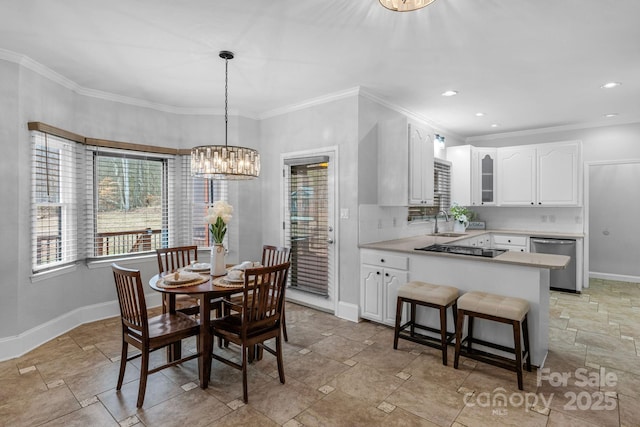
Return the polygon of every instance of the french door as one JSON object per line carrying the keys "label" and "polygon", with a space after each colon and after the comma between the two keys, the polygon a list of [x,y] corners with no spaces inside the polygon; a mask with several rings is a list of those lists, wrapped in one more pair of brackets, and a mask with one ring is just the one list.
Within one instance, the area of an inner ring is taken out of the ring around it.
{"label": "french door", "polygon": [[331,154],[308,156],[285,156],[283,160],[283,207],[283,228],[285,245],[291,247],[291,261],[288,297],[332,309],[335,298],[334,283],[335,272],[334,217],[334,180],[333,175],[334,167]]}

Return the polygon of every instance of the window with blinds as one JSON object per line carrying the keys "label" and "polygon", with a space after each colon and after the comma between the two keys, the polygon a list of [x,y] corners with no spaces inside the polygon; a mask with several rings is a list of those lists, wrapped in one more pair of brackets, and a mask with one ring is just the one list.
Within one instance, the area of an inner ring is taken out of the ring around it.
{"label": "window with blinds", "polygon": [[284,225],[285,233],[285,240],[291,249],[291,258],[290,277],[288,283],[290,287],[324,296],[329,296],[329,234],[328,157],[323,156],[318,158],[286,160],[285,181],[286,220]]}
{"label": "window with blinds", "polygon": [[434,202],[433,206],[410,206],[408,209],[408,220],[412,221],[430,219],[444,209],[447,213],[451,205],[451,197],[450,193],[451,183],[450,163],[439,159],[435,159],[434,164]]}
{"label": "window with blinds", "polygon": [[94,149],[92,158],[93,170],[93,220],[94,226],[92,256],[99,257],[151,251],[168,246],[170,229],[169,224],[172,212],[169,201],[173,195],[172,186],[169,181],[173,174],[173,160],[169,158],[122,150]]}
{"label": "window with blinds", "polygon": [[78,187],[83,175],[82,164],[82,152],[76,142],[41,132],[33,132],[31,136],[32,142],[32,210],[31,214],[32,232],[32,271],[38,272],[72,263],[84,256],[78,245],[78,220],[79,212]]}
{"label": "window with blinds", "polygon": [[[221,200],[228,201],[228,183],[224,180],[213,180],[190,177],[193,199],[191,213],[191,221],[192,225],[191,230],[193,244],[202,247],[209,247],[214,245],[213,238],[209,230],[209,224],[204,221],[209,208],[216,201]],[[229,227],[223,242],[226,248],[228,247]]]}

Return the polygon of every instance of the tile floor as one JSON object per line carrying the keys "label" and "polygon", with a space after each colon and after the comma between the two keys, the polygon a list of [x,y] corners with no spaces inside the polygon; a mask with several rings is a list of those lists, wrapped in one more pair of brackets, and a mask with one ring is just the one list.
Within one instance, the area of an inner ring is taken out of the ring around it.
{"label": "tile floor", "polygon": [[[0,426],[233,426],[478,426],[640,426],[640,344],[640,284],[593,280],[591,287],[580,295],[551,292],[550,349],[545,370],[525,374],[525,391],[518,392],[514,373],[470,360],[462,360],[459,370],[453,370],[451,350],[449,366],[442,366],[439,351],[402,340],[398,350],[392,350],[393,330],[370,322],[352,323],[303,306],[287,304],[289,341],[285,346],[285,385],[279,384],[274,358],[266,352],[263,360],[249,367],[249,405],[243,405],[240,372],[214,361],[211,386],[206,390],[198,388],[196,360],[149,376],[145,405],[136,411],[138,372],[136,361],[129,364],[122,392],[115,392],[120,348],[119,317],[82,325],[17,359],[0,362]],[[184,342],[185,351],[194,351],[195,341]],[[163,351],[154,353],[156,360],[165,356]]]}

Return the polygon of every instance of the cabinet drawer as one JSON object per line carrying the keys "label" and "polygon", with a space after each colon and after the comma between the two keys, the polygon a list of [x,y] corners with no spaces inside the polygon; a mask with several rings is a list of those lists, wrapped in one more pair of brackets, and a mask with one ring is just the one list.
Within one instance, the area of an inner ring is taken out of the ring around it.
{"label": "cabinet drawer", "polygon": [[381,266],[387,268],[392,268],[402,270],[408,270],[408,257],[404,256],[395,255],[391,255],[386,253],[374,253],[366,252],[362,254],[362,263],[367,264]]}
{"label": "cabinet drawer", "polygon": [[526,246],[527,242],[527,236],[500,235],[493,234],[493,240],[494,244],[509,245],[522,246]]}

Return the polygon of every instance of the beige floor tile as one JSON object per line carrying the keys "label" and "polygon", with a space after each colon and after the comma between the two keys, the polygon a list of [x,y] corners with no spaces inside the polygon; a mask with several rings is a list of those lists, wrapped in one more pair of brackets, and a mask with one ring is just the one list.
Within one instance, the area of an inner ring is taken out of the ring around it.
{"label": "beige floor tile", "polygon": [[349,368],[346,364],[328,358],[313,352],[311,352],[303,357],[299,357],[292,361],[287,360],[285,371],[286,378],[293,378],[305,384],[314,389],[317,389],[324,385]]}
{"label": "beige floor tile", "polygon": [[574,341],[585,345],[590,349],[595,348],[614,353],[627,353],[631,355],[636,355],[635,342],[606,334],[600,334],[582,330],[578,330]]}
{"label": "beige floor tile", "polygon": [[637,398],[623,395],[620,395],[618,402],[619,406],[620,426],[629,427],[634,427],[639,425],[640,421],[640,404],[639,406]]}
{"label": "beige floor tile", "polygon": [[[92,369],[89,369],[64,378],[66,384],[74,394],[78,401],[82,401],[115,388],[117,384],[119,372],[120,362],[105,365],[101,365]],[[136,367],[129,363],[125,371],[124,384],[128,383],[139,379],[140,372]]]}
{"label": "beige floor tile", "polygon": [[207,426],[233,411],[227,405],[221,402],[200,388],[197,388],[160,403],[148,409],[138,410],[137,417],[147,426],[180,427],[184,426],[195,427]]}
{"label": "beige floor tile", "polygon": [[382,373],[395,374],[401,371],[410,363],[415,360],[418,356],[402,350],[394,350],[391,342],[376,342],[367,348],[354,356],[351,359],[376,369]]}
{"label": "beige floor tile", "polygon": [[552,410],[550,413],[548,422],[546,427],[597,427],[599,424],[594,424],[587,421],[583,419],[576,418],[569,415],[560,411]]}
{"label": "beige floor tile", "polygon": [[287,380],[285,384],[281,384],[276,378],[269,383],[263,384],[254,388],[250,388],[248,392],[249,402],[252,407],[277,423],[283,424],[311,406],[315,402],[325,396],[320,392],[302,383],[293,379]]}
{"label": "beige floor tile", "polygon": [[344,361],[352,358],[352,357],[368,347],[367,345],[338,335],[333,335],[328,337],[323,337],[323,339],[309,346],[309,349],[315,352],[338,361]]}
{"label": "beige floor tile", "polygon": [[508,402],[514,401],[516,404],[498,404],[502,400],[497,400],[494,405],[493,394],[489,400],[469,400],[456,419],[457,422],[465,426],[470,427],[503,426],[534,427],[544,427],[547,425],[548,417],[528,409],[525,404],[526,400],[525,395],[507,395]]}
{"label": "beige floor tile", "polygon": [[46,427],[53,427],[57,426],[61,427],[76,426],[107,427],[120,426],[102,404],[97,403],[77,410],[66,415],[46,423],[41,426]]}
{"label": "beige floor tile", "polygon": [[302,425],[310,427],[330,426],[337,427],[366,426],[381,426],[385,425],[389,415],[373,406],[369,405],[354,397],[337,390],[317,401],[311,406],[295,417]]}
{"label": "beige floor tile", "polygon": [[66,386],[62,386],[50,390],[21,397],[17,399],[11,399],[4,401],[0,404],[0,419],[4,426],[24,426],[39,425],[66,415],[76,410],[80,409],[80,405],[71,392]]}
{"label": "beige floor tile", "polygon": [[233,411],[227,415],[206,425],[212,427],[241,427],[245,426],[266,427],[276,427],[280,425],[250,406],[246,405]]}
{"label": "beige floor tile", "polygon": [[594,348],[589,347],[587,350],[586,362],[595,364],[609,368],[615,368],[623,371],[632,372],[637,372],[640,365],[640,356],[634,353],[632,354],[608,351],[603,349],[592,347]]}
{"label": "beige floor tile", "polygon": [[439,384],[412,377],[402,384],[402,385],[384,400],[406,411],[431,422],[440,425],[451,425],[459,414],[464,406],[463,395],[443,387]]}
{"label": "beige floor tile", "polygon": [[400,386],[405,382],[403,380],[395,376],[395,373],[383,373],[363,364],[357,364],[338,376],[328,384],[336,389],[353,397],[358,398],[369,405],[376,406],[383,401]]}

